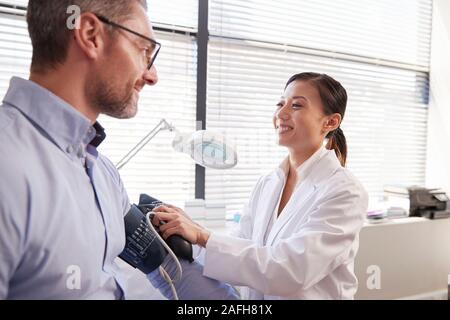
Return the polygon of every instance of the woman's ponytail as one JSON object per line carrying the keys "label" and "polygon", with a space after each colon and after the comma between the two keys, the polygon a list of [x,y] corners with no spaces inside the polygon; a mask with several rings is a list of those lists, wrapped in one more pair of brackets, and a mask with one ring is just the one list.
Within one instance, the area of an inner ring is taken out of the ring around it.
{"label": "woman's ponytail", "polygon": [[346,163],[347,153],[347,145],[345,136],[342,129],[340,127],[334,131],[330,132],[327,137],[329,139],[326,148],[330,150],[334,150],[338,159],[343,167],[345,167]]}

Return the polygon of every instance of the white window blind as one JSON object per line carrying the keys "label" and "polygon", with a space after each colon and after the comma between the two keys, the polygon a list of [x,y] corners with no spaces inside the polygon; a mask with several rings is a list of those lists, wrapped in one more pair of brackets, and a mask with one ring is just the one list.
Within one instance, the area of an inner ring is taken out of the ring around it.
{"label": "white window blind", "polygon": [[9,13],[23,15],[24,11],[24,8],[26,8],[28,4],[28,0],[0,0],[0,5],[2,13],[3,12],[7,12]]}
{"label": "white window blind", "polygon": [[23,7],[27,7],[28,3],[29,0],[0,0],[0,5],[5,7],[6,6],[14,6]]}
{"label": "white window blind", "polygon": [[11,78],[13,75],[28,78],[29,74],[29,68],[31,61],[31,52],[32,54],[31,42],[28,35],[27,26],[24,17],[8,15],[0,13],[0,96],[3,98],[6,93]]}
{"label": "white window blind", "polygon": [[[258,177],[272,169],[286,156],[286,151],[276,145],[271,123],[274,106],[289,76],[298,72],[308,71],[325,72],[341,81],[349,92],[349,102],[343,126],[349,145],[348,167],[358,176],[372,196],[380,196],[384,184],[422,184],[424,180],[428,86],[428,67],[432,0],[374,1],[328,1],[210,0],[210,25],[211,41],[209,45],[207,127],[225,132],[236,141],[239,153],[239,165],[232,170],[220,171],[206,169],[206,195],[208,200],[225,201],[229,213],[240,210]],[[158,32],[157,36],[164,45],[157,61],[160,80],[157,86],[144,89],[141,96],[138,118],[122,121],[104,117],[100,119],[107,130],[108,138],[101,148],[115,163],[163,117],[183,131],[190,131],[195,129],[196,54],[196,39],[186,35]],[[139,193],[147,192],[159,198],[181,206],[186,199],[193,199],[194,190],[194,166],[184,155],[173,153],[169,145],[174,134],[162,132],[121,171],[132,201],[136,201]],[[0,94],[4,95],[11,75],[28,76],[31,51],[24,18],[0,14]],[[196,0],[163,1],[149,0],[149,14],[154,25],[181,30],[196,30],[198,5]],[[26,5],[26,0],[0,0],[0,3]],[[17,10],[3,6],[2,11]]]}
{"label": "white window blind", "polygon": [[[238,148],[239,162],[237,167],[228,171],[207,170],[206,183],[206,199],[226,202],[228,214],[240,211],[259,176],[274,169],[287,154],[286,149],[276,146],[272,118],[276,103],[289,77],[296,73],[308,71],[326,73],[340,81],[348,91],[349,100],[343,126],[349,148],[348,167],[362,182],[372,197],[382,196],[384,184],[423,184],[425,180],[425,166],[428,96],[428,70],[431,11],[431,1],[363,1],[359,2],[337,1],[231,1],[212,0],[210,23],[212,36],[209,47],[207,128],[225,132],[235,140]],[[394,13],[401,17],[401,21],[393,18]]]}
{"label": "white window blind", "polygon": [[351,0],[282,0],[278,1],[266,0],[210,0],[210,32],[214,35],[295,45],[311,48],[402,62],[415,65],[428,66],[429,56],[432,0],[361,0],[357,1]]}
{"label": "white window blind", "polygon": [[198,0],[147,0],[149,10],[147,10],[151,21],[155,26],[166,25],[176,29],[180,28],[185,28],[197,30],[198,20]]}

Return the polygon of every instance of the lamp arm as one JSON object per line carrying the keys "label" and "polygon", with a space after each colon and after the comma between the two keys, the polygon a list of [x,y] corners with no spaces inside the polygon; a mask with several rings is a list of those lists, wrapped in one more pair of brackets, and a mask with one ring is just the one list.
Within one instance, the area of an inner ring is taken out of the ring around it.
{"label": "lamp arm", "polygon": [[170,124],[163,118],[155,127],[130,150],[116,165],[116,168],[119,170],[123,168],[129,161],[137,155],[137,153],[143,149],[158,133],[165,130],[174,131],[175,127]]}

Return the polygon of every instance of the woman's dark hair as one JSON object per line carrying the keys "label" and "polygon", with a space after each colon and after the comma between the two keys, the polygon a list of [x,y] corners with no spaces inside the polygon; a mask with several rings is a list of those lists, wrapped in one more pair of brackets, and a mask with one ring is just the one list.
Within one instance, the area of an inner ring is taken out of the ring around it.
{"label": "woman's dark hair", "polygon": [[[305,81],[313,85],[318,91],[324,107],[324,112],[327,116],[335,113],[339,113],[343,119],[345,114],[347,99],[347,94],[345,88],[337,81],[325,74],[321,74],[309,72],[293,75],[287,82],[286,87],[293,82],[298,81]],[[334,150],[342,166],[345,167],[347,155],[347,145],[345,136],[341,128],[339,126],[336,130],[329,132],[327,136],[326,136],[329,140],[326,146],[327,149]]]}

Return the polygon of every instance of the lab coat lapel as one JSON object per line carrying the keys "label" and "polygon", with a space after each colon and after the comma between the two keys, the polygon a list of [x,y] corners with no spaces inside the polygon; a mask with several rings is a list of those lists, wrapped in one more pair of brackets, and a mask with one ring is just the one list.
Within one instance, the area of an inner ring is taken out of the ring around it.
{"label": "lab coat lapel", "polygon": [[309,171],[306,175],[306,179],[298,185],[294,191],[282,214],[277,220],[272,229],[267,240],[267,245],[272,245],[282,229],[296,214],[309,214],[303,211],[302,209],[321,183],[326,182],[327,179],[341,166],[339,161],[336,156],[334,151],[327,151],[327,154],[310,167]]}
{"label": "lab coat lapel", "polygon": [[302,207],[305,203],[308,200],[315,190],[315,186],[312,184],[310,178],[300,183],[300,184],[293,193],[290,200],[285,207],[284,210],[277,220],[272,229],[267,240],[267,245],[271,245],[274,241],[282,229],[288,222],[292,217],[300,212]]}
{"label": "lab coat lapel", "polygon": [[279,171],[276,171],[267,177],[262,190],[261,195],[257,204],[253,236],[254,241],[261,245],[263,244],[265,235],[271,218],[277,205],[280,194],[284,185],[284,181],[282,175]]}

